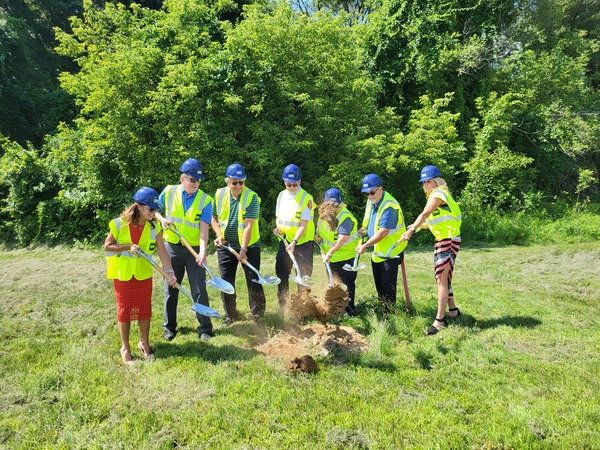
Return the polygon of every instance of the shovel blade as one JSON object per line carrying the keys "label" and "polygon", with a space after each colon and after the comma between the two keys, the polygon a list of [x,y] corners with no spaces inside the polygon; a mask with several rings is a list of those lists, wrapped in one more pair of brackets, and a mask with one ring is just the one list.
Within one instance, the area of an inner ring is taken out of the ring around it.
{"label": "shovel blade", "polygon": [[289,277],[290,279],[299,285],[305,286],[306,287],[310,287],[310,285],[302,278],[297,277],[290,274]]}
{"label": "shovel blade", "polygon": [[216,310],[210,307],[197,303],[195,303],[192,307],[191,309],[197,313],[208,317],[217,318],[221,318],[221,317],[220,313]]}
{"label": "shovel blade", "polygon": [[219,280],[214,279],[210,280],[207,280],[206,283],[211,286],[218,290],[227,294],[234,294],[235,292],[233,286],[229,283],[223,280]]}
{"label": "shovel blade", "polygon": [[279,277],[267,275],[264,277],[264,281],[265,281],[267,285],[277,285],[281,283],[281,279]]}

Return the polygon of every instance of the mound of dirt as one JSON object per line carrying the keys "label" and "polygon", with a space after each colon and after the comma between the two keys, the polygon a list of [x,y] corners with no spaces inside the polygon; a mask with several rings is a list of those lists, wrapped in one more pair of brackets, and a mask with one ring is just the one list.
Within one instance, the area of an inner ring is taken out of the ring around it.
{"label": "mound of dirt", "polygon": [[334,325],[313,324],[301,327],[293,327],[285,331],[281,331],[266,342],[254,348],[269,357],[296,358],[300,355],[326,356],[333,352],[344,352],[353,353],[367,350],[368,346],[366,338],[351,327]]}

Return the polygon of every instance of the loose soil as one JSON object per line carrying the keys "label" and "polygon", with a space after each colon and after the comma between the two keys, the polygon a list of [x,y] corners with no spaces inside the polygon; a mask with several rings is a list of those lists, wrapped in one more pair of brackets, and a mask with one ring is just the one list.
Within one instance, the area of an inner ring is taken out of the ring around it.
{"label": "loose soil", "polygon": [[366,338],[351,327],[335,325],[312,324],[304,326],[297,326],[281,331],[270,339],[254,348],[268,357],[296,358],[306,354],[315,356],[326,356],[332,353],[346,352],[353,353],[367,350],[368,346]]}

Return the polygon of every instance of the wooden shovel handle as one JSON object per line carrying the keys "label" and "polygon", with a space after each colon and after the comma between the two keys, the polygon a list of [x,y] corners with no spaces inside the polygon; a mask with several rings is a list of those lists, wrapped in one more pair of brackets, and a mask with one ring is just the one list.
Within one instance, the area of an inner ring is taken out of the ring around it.
{"label": "wooden shovel handle", "polygon": [[[182,235],[178,231],[173,225],[172,225],[167,228],[172,231],[178,236],[180,240],[189,251],[191,252],[195,259],[199,259],[199,255],[198,254]],[[155,214],[156,218],[161,221],[161,223],[166,220],[158,211]]]}

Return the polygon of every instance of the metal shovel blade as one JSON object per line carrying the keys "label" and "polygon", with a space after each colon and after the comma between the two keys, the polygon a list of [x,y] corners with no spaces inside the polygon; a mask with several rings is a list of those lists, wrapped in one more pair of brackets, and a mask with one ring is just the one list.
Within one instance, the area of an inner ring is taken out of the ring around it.
{"label": "metal shovel blade", "polygon": [[301,285],[306,287],[310,287],[310,284],[307,282],[309,278],[308,276],[299,277],[291,274],[289,276],[290,279],[299,285]]}
{"label": "metal shovel blade", "polygon": [[222,317],[219,312],[212,308],[198,303],[195,303],[192,307],[191,309],[197,313],[198,313],[205,316],[215,318],[220,318]]}
{"label": "metal shovel blade", "polygon": [[348,263],[343,266],[342,268],[347,271],[358,271],[358,270],[366,268],[366,264],[364,263],[358,264],[359,257],[359,253],[356,253],[356,255],[354,259],[353,265],[348,264]]}
{"label": "metal shovel blade", "polygon": [[228,282],[219,277],[215,277],[209,269],[205,263],[202,264],[210,278],[209,280],[206,280],[206,283],[211,286],[218,290],[227,294],[234,294],[235,290],[233,286]]}
{"label": "metal shovel blade", "polygon": [[209,280],[206,280],[206,283],[211,286],[218,290],[227,294],[234,294],[235,290],[231,284],[226,281],[222,279],[218,278],[214,278]]}
{"label": "metal shovel blade", "polygon": [[177,288],[192,301],[193,305],[191,309],[197,313],[208,317],[221,318],[221,316],[219,312],[212,308],[195,302],[190,293],[186,289],[179,285],[177,285]]}
{"label": "metal shovel blade", "polygon": [[281,279],[277,277],[266,275],[263,277],[257,269],[248,262],[246,260],[245,265],[250,269],[257,275],[258,279],[254,279],[251,281],[258,283],[258,284],[269,285],[276,285],[280,283]]}
{"label": "metal shovel blade", "polygon": [[268,285],[277,285],[281,283],[281,279],[278,277],[267,275],[263,277],[261,276],[260,275],[259,279],[253,279],[252,281],[259,284]]}

